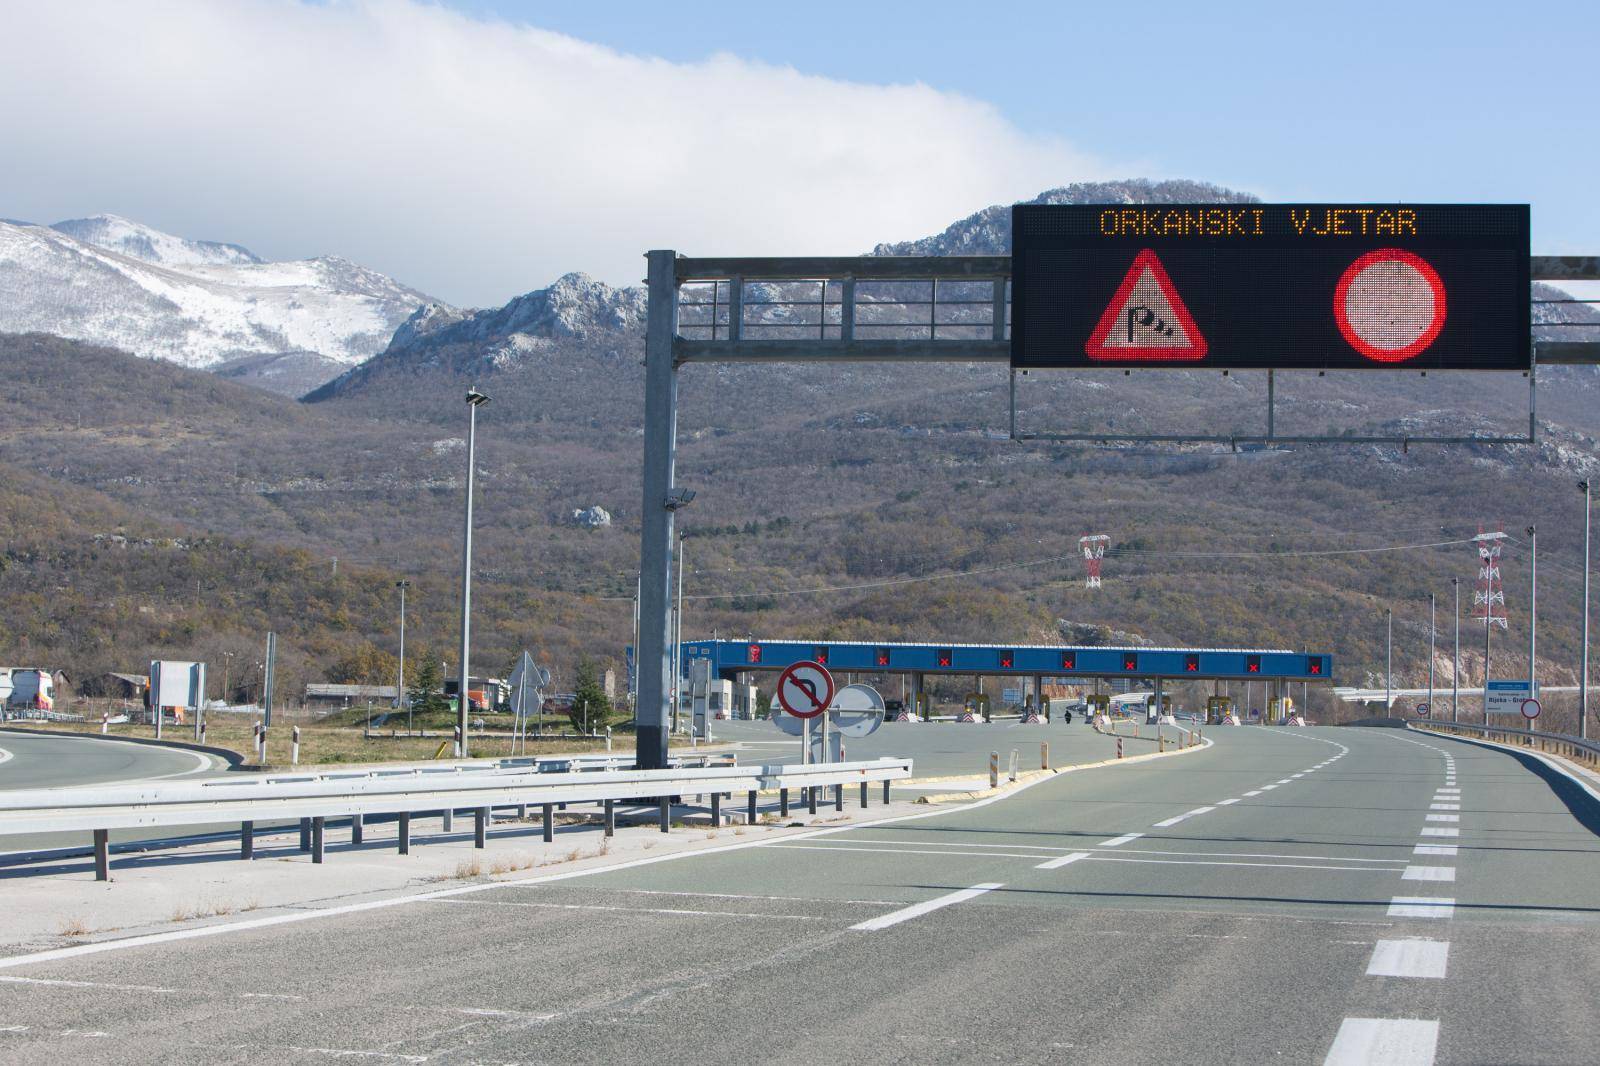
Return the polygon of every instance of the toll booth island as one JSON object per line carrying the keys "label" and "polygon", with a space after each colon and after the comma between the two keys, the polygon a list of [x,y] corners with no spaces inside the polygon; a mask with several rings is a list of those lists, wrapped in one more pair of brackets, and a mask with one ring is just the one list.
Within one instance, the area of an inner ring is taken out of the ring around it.
{"label": "toll booth island", "polygon": [[[781,671],[792,663],[811,659],[837,674],[904,677],[907,709],[920,715],[925,707],[924,680],[929,675],[972,675],[980,692],[985,677],[1031,680],[1029,702],[1033,704],[1047,684],[1066,685],[1141,683],[1153,686],[1157,706],[1164,706],[1163,683],[1181,681],[1262,683],[1266,721],[1280,720],[1289,706],[1288,685],[1330,682],[1333,668],[1332,654],[1278,649],[982,644],[715,639],[684,642],[680,672],[686,678],[695,672],[742,685],[750,674]],[[1232,697],[1216,693],[1208,703],[1209,713],[1233,713]]]}

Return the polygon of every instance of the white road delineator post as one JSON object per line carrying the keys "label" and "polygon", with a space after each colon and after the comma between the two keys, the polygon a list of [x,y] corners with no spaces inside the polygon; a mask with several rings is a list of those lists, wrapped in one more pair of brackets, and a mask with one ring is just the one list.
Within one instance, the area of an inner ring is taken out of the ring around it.
{"label": "white road delineator post", "polygon": [[297,725],[292,727],[291,760],[291,765],[297,765],[299,760],[300,744],[300,729]]}

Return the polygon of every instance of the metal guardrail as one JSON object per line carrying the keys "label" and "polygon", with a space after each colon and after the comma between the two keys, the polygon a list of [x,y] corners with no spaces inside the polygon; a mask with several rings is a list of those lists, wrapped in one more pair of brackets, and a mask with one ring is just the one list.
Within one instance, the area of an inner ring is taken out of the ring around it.
{"label": "metal guardrail", "polygon": [[471,810],[475,818],[475,845],[482,848],[491,809],[543,805],[545,840],[552,840],[552,808],[573,803],[604,803],[608,836],[613,827],[612,808],[616,801],[659,804],[663,832],[669,827],[671,797],[693,794],[711,795],[713,816],[719,816],[721,796],[746,791],[751,821],[755,820],[758,792],[779,791],[782,814],[788,814],[788,790],[805,789],[814,810],[817,789],[837,787],[836,802],[842,806],[844,784],[860,784],[865,806],[868,783],[887,783],[911,777],[912,759],[884,758],[875,760],[803,765],[681,766],[658,770],[598,769],[585,772],[542,772],[540,767],[426,768],[263,777],[252,781],[154,782],[145,785],[18,790],[0,793],[0,835],[70,832],[93,832],[98,880],[109,879],[108,831],[240,823],[242,857],[252,857],[254,823],[301,820],[303,850],[313,850],[313,861],[322,861],[322,829],[327,819],[350,819],[357,841],[362,820],[369,815],[399,815],[399,850],[408,852],[411,815]]}
{"label": "metal guardrail", "polygon": [[1503,739],[1507,742],[1549,754],[1558,754],[1600,770],[1600,744],[1568,735],[1532,730],[1467,723],[1427,721],[1407,723],[1408,728],[1424,731],[1437,731],[1452,735],[1480,735],[1486,738]]}

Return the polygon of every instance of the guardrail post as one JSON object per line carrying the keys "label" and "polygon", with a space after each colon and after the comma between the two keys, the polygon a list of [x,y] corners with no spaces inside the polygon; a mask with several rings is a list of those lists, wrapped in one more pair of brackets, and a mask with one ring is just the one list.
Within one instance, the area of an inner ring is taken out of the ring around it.
{"label": "guardrail post", "polygon": [[843,812],[843,790],[842,783],[834,785],[835,810],[838,812]]}
{"label": "guardrail post", "polygon": [[351,843],[354,845],[361,845],[364,841],[364,815],[360,813],[352,815],[351,822]]}
{"label": "guardrail post", "polygon": [[607,837],[613,837],[615,829],[615,817],[614,800],[607,798],[604,802],[604,835]]}
{"label": "guardrail post", "polygon": [[324,838],[325,818],[321,816],[314,816],[311,820],[311,846],[313,863],[319,864],[324,861]]}
{"label": "guardrail post", "polygon": [[442,831],[449,834],[453,829],[453,808],[447,808],[442,811]]}
{"label": "guardrail post", "polygon": [[398,854],[409,854],[411,829],[411,813],[403,812],[398,815]]}
{"label": "guardrail post", "polygon": [[300,820],[299,835],[299,851],[306,852],[311,849],[311,818],[303,818]]}
{"label": "guardrail post", "polygon": [[757,807],[758,791],[751,789],[748,794],[747,804],[748,814],[748,824],[753,825],[756,823],[758,815]]}
{"label": "guardrail post", "polygon": [[547,843],[553,842],[554,836],[553,814],[554,810],[553,804],[545,802],[542,806],[542,819],[543,841]]}
{"label": "guardrail post", "polygon": [[991,751],[989,765],[989,784],[990,788],[998,788],[998,783],[999,771],[998,767],[999,763],[999,755],[997,751]]}
{"label": "guardrail post", "polygon": [[1049,754],[1049,746],[1048,742],[1041,742],[1041,770],[1051,770]]}
{"label": "guardrail post", "polygon": [[711,819],[713,827],[720,827],[722,823],[721,820],[721,802],[722,794],[718,792],[711,792]]}
{"label": "guardrail post", "polygon": [[785,817],[789,815],[789,789],[785,787],[779,789],[780,797],[780,816]]}
{"label": "guardrail post", "polygon": [[661,833],[668,833],[670,829],[671,807],[671,796],[660,797],[659,804],[659,828]]}
{"label": "guardrail post", "polygon": [[816,786],[809,786],[804,789],[806,796],[807,811],[811,815],[817,814],[817,790]]}
{"label": "guardrail post", "polygon": [[868,808],[868,784],[865,780],[860,783],[860,795],[859,804],[862,809]]}
{"label": "guardrail post", "polygon": [[525,821],[527,817],[527,804],[520,804],[516,806],[516,816],[519,821]]}
{"label": "guardrail post", "polygon": [[240,843],[241,859],[248,860],[253,858],[254,844],[254,828],[253,821],[246,820],[241,823]]}
{"label": "guardrail post", "polygon": [[883,793],[883,801],[884,805],[888,805],[890,802],[890,780],[885,780],[882,785]]}
{"label": "guardrail post", "polygon": [[474,848],[481,849],[486,846],[486,832],[489,812],[489,808],[481,807],[474,809]]}
{"label": "guardrail post", "polygon": [[98,829],[93,831],[95,871],[95,880],[100,881],[109,881],[109,854],[108,831]]}

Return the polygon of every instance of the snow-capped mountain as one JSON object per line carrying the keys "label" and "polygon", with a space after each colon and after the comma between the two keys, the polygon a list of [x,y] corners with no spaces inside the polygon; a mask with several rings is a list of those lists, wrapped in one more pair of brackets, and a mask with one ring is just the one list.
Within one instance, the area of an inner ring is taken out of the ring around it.
{"label": "snow-capped mountain", "polygon": [[116,347],[138,355],[240,378],[275,391],[298,395],[384,349],[396,329],[420,307],[438,302],[381,274],[337,257],[268,263],[238,245],[183,239],[117,216],[101,215],[44,226],[0,221],[0,332],[37,331]]}

